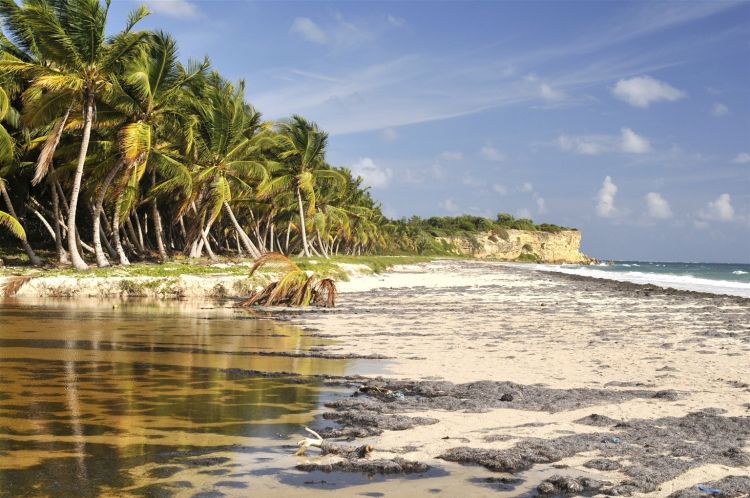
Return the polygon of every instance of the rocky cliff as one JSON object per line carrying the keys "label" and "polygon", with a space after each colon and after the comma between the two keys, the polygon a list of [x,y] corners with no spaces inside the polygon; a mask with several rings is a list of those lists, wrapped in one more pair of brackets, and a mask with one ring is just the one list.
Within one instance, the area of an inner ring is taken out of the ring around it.
{"label": "rocky cliff", "polygon": [[576,230],[564,230],[556,232],[533,231],[509,229],[501,229],[494,232],[481,233],[473,236],[453,236],[441,238],[453,246],[458,254],[469,255],[480,258],[488,258],[512,261],[517,260],[547,263],[571,263],[588,264],[596,261],[580,252],[581,232]]}

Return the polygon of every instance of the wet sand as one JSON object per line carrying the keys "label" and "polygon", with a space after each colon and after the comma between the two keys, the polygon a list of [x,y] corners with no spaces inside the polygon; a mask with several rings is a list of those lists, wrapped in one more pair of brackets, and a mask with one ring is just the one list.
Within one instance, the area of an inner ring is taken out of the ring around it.
{"label": "wet sand", "polygon": [[[472,385],[480,381],[508,381],[524,386],[540,385],[562,391],[585,388],[613,393],[612,399],[581,397],[572,406],[531,408],[491,399],[474,406],[433,402],[425,390],[437,388],[429,384],[378,384],[395,399],[364,395],[348,406],[332,406],[337,412],[354,409],[367,413],[434,419],[404,430],[389,430],[360,440],[377,447],[376,457],[400,456],[438,466],[446,459],[483,464],[495,449],[514,451],[535,438],[570,446],[547,460],[567,472],[609,481],[613,487],[636,483],[625,491],[661,497],[729,476],[750,475],[750,300],[654,289],[640,286],[536,272],[480,261],[440,261],[398,268],[392,272],[341,284],[340,307],[333,311],[300,314],[293,319],[316,337],[338,341],[324,350],[337,354],[383,355],[391,358],[384,378]],[[585,444],[576,436],[594,433],[601,438],[617,438],[618,451],[608,451],[607,444]],[[618,470],[598,470],[584,464],[603,454],[617,462]],[[602,428],[584,421],[593,413],[613,421]],[[653,396],[622,397],[617,394],[632,389],[648,390]],[[725,453],[712,455],[711,445],[700,447],[707,437]],[[483,394],[462,388],[459,395],[474,396],[481,402]],[[490,454],[470,454],[467,450],[490,450]],[[648,433],[652,427],[661,427],[663,434]],[[446,400],[445,392],[434,399]]]}

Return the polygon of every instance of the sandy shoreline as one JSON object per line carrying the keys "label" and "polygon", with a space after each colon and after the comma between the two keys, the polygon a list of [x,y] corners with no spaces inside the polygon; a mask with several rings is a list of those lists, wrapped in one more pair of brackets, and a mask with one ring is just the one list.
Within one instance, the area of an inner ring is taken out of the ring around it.
{"label": "sandy shoreline", "polygon": [[[688,414],[701,411],[739,420],[740,452],[748,453],[750,393],[750,301],[739,298],[645,288],[632,284],[578,278],[506,267],[497,263],[474,261],[440,261],[398,268],[388,274],[365,277],[341,285],[340,307],[332,312],[300,314],[293,319],[315,335],[339,341],[325,351],[337,354],[383,355],[392,358],[386,377],[396,379],[443,380],[458,384],[482,381],[508,381],[527,386],[538,384],[557,389],[587,388],[610,391],[633,389],[675,392],[675,399],[635,398],[554,411],[502,408],[496,407],[478,412],[426,408],[400,414],[437,419],[437,423],[399,431],[387,431],[368,439],[384,456],[395,455],[439,465],[437,457],[456,447],[495,450],[510,449],[527,438],[553,439],[602,430],[576,421],[595,413],[621,422],[641,421],[645,426],[673,423],[680,425]],[[750,474],[750,460],[745,456],[730,462],[718,460],[694,461],[701,452],[680,457],[686,463],[680,471],[665,470],[649,496],[663,496],[728,476]],[[593,471],[582,464],[596,456],[594,451],[573,454],[556,462],[585,476]],[[598,471],[594,474],[615,484],[633,480],[631,471]],[[624,470],[633,467],[626,451],[619,462]]]}

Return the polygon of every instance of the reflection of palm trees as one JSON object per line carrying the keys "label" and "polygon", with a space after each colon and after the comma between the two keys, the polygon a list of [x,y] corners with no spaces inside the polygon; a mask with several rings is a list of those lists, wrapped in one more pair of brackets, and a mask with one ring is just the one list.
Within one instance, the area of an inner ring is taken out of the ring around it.
{"label": "reflection of palm trees", "polygon": [[[77,477],[83,481],[83,489],[87,488],[87,472],[85,459],[86,455],[86,442],[81,423],[82,416],[78,388],[78,378],[76,372],[76,365],[74,361],[65,361],[65,383],[64,387],[66,394],[67,403],[70,414],[71,431],[73,435],[76,452],[76,458],[78,470]],[[71,349],[75,348],[75,341],[66,341],[66,347]]]}

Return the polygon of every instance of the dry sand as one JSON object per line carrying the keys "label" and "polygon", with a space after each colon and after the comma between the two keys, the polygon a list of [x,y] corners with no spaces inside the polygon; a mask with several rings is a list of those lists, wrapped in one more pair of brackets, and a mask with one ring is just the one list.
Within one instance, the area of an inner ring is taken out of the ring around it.
{"label": "dry sand", "polygon": [[[368,440],[385,456],[396,453],[413,460],[440,465],[436,457],[457,446],[492,449],[510,448],[526,437],[552,438],[601,430],[575,421],[595,412],[619,421],[679,417],[711,407],[725,417],[748,417],[750,410],[750,301],[739,298],[703,296],[689,293],[650,291],[629,284],[577,279],[478,261],[441,261],[397,268],[386,274],[361,277],[341,285],[340,307],[333,311],[301,314],[294,319],[313,334],[339,340],[327,353],[388,356],[385,378],[421,380],[441,379],[455,383],[482,381],[510,381],[524,385],[539,384],[553,388],[569,388],[676,390],[678,400],[639,398],[556,412],[496,408],[480,413],[424,409],[407,415],[436,418],[438,423],[401,431],[387,431]],[[706,461],[661,484],[650,496],[667,496],[676,491],[730,475],[750,475],[750,467],[717,464]],[[578,454],[557,462],[582,473],[591,472],[581,465],[597,455]],[[617,471],[597,474],[615,483],[626,478]]]}

